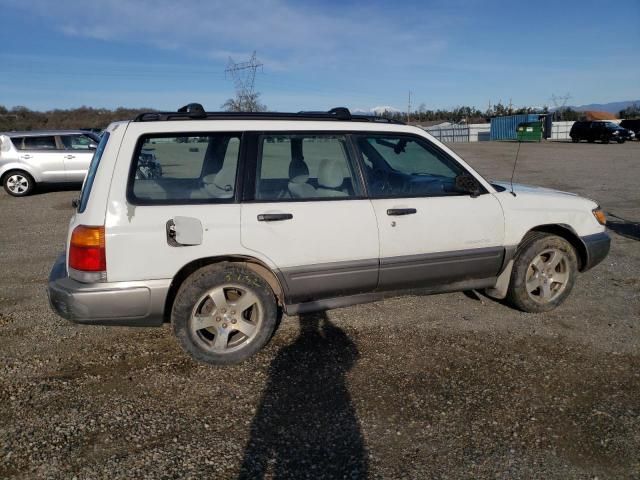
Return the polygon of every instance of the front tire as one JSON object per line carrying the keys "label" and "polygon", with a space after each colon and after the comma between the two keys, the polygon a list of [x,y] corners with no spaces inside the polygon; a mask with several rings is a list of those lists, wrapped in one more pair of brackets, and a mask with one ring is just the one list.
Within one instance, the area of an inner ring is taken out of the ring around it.
{"label": "front tire", "polygon": [[31,194],[35,186],[35,181],[28,173],[18,170],[14,170],[6,173],[3,177],[2,181],[5,191],[10,195],[16,197],[22,197]]}
{"label": "front tire", "polygon": [[532,232],[526,235],[517,250],[506,300],[515,307],[525,312],[538,313],[552,310],[564,302],[571,292],[574,285],[578,269],[578,262],[576,252],[572,245],[561,237],[541,232]]}
{"label": "front tire", "polygon": [[196,360],[215,365],[223,365],[239,363],[256,353],[269,341],[276,326],[278,311],[274,293],[264,279],[252,271],[229,263],[204,266],[186,279],[179,289],[172,308],[171,319],[174,332],[183,349]]}

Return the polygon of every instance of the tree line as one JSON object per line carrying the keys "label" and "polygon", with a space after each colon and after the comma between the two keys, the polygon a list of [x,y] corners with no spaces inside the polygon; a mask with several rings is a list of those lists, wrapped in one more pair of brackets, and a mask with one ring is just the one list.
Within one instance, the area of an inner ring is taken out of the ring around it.
{"label": "tree line", "polygon": [[145,109],[119,108],[115,109],[95,108],[84,106],[73,109],[58,109],[46,111],[34,111],[22,106],[14,107],[10,109],[0,105],[0,131],[55,129],[104,129],[111,123],[115,121],[128,120],[135,118],[139,113],[151,111],[154,109]]}
{"label": "tree line", "polygon": [[[143,112],[154,111],[154,109],[137,109],[120,107],[116,109],[96,108],[85,106],[73,109],[57,109],[46,111],[34,111],[22,106],[14,107],[10,109],[0,105],[0,131],[54,129],[102,129],[115,121],[130,120]],[[526,107],[515,108],[498,103],[483,111],[474,107],[462,106],[451,109],[429,109],[422,103],[417,109],[410,113],[409,120],[413,122],[444,121],[454,122],[483,123],[496,116],[532,113],[548,113],[549,109],[545,106],[541,109]],[[567,107],[554,111],[554,120],[576,121],[583,117],[583,113]],[[640,118],[640,105],[635,104],[619,112],[620,118]],[[381,117],[405,121],[407,120],[407,113],[394,110],[377,113]],[[252,111],[246,104],[231,104],[229,100],[222,107],[229,111]],[[267,107],[259,102],[257,97],[247,104],[255,105],[253,111],[265,111]]]}

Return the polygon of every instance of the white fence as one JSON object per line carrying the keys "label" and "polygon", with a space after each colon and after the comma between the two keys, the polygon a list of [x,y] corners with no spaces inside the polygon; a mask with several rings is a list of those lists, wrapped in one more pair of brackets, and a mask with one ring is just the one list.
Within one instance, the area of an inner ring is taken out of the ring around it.
{"label": "white fence", "polygon": [[550,140],[569,140],[570,138],[569,134],[572,126],[575,122],[573,121],[559,121],[552,123],[552,127]]}

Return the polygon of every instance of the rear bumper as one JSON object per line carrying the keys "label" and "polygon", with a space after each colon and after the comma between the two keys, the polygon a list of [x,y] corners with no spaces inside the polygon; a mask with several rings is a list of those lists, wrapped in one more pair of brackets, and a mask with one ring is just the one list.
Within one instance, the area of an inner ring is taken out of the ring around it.
{"label": "rear bumper", "polygon": [[609,235],[605,232],[595,234],[581,237],[581,239],[586,248],[587,256],[586,262],[581,271],[586,271],[590,269],[601,262],[609,253],[611,240]]}
{"label": "rear bumper", "polygon": [[48,292],[51,308],[60,316],[75,323],[102,325],[137,326],[161,326],[164,319],[165,303],[171,280],[154,280],[131,282],[119,282],[87,284],[69,278],[66,271],[65,256],[61,255],[56,261],[49,275]]}

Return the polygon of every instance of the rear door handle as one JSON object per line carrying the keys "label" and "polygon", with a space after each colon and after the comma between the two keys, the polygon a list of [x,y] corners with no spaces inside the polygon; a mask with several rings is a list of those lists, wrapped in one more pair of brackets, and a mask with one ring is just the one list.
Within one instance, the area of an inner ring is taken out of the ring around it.
{"label": "rear door handle", "polygon": [[63,158],[68,159],[72,159],[76,157],[73,155],[67,155]]}
{"label": "rear door handle", "polygon": [[387,210],[387,215],[392,216],[400,216],[405,215],[416,214],[417,212],[418,211],[414,208],[393,208]]}
{"label": "rear door handle", "polygon": [[25,159],[29,159],[33,157],[30,155],[24,155],[20,158]]}
{"label": "rear door handle", "polygon": [[278,221],[289,220],[293,218],[293,215],[289,213],[267,213],[263,214],[259,214],[256,219],[259,221],[271,222],[269,221]]}

